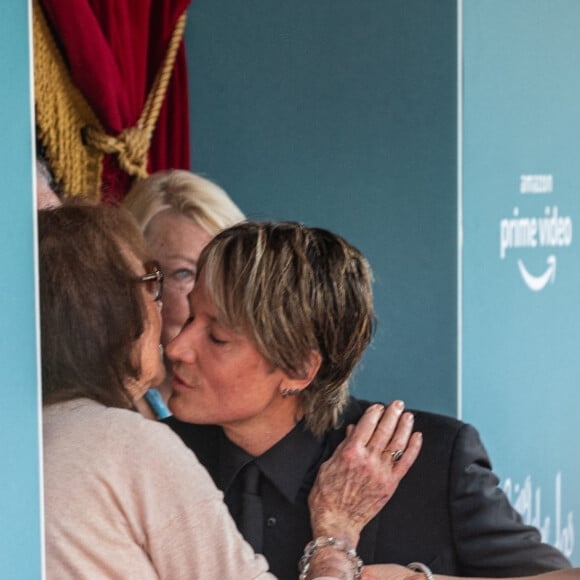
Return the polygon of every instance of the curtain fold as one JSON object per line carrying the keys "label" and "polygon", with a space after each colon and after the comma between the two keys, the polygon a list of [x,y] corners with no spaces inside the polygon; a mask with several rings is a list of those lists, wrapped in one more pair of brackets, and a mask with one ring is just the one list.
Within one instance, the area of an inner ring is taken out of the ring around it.
{"label": "curtain fold", "polygon": [[[146,105],[149,94],[164,63],[173,33],[191,0],[66,0],[41,0],[41,4],[72,80],[94,112],[106,134],[115,137],[136,126]],[[170,168],[189,168],[189,129],[186,62],[183,41],[179,38],[179,44],[164,98],[150,141],[146,166],[149,172]],[[132,178],[119,160],[121,155],[107,153],[103,160],[101,191],[102,200],[109,203],[118,203],[131,185]],[[127,135],[127,147],[131,148],[133,135]]]}

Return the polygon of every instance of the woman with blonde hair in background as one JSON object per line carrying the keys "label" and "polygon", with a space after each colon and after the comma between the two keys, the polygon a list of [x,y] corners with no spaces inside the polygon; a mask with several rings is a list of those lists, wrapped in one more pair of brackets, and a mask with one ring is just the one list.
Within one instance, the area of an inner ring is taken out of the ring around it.
{"label": "woman with blonde hair in background", "polygon": [[[202,250],[213,237],[222,230],[244,220],[245,216],[222,188],[206,178],[185,170],[167,170],[157,172],[142,180],[137,181],[122,203],[123,207],[133,214],[145,237],[151,254],[159,263],[165,277],[165,290],[162,311],[163,320],[162,341],[163,347],[177,335],[189,315],[188,295],[194,287],[198,259]],[[139,409],[145,416],[163,418],[170,414],[165,404],[171,393],[171,387],[167,382],[149,391],[145,398],[149,404],[140,404]]]}

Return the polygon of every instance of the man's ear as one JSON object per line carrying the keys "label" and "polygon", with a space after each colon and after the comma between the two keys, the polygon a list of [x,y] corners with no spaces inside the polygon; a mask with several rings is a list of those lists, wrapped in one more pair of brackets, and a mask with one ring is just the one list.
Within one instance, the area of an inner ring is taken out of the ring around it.
{"label": "man's ear", "polygon": [[307,383],[304,388],[306,388],[314,379],[318,373],[320,369],[322,361],[322,357],[319,351],[312,350],[310,354],[310,358],[308,366],[304,379]]}
{"label": "man's ear", "polygon": [[289,377],[281,383],[281,394],[284,396],[297,395],[309,386],[316,376],[320,368],[322,361],[321,354],[317,351],[311,351],[308,364],[304,371],[300,376]]}

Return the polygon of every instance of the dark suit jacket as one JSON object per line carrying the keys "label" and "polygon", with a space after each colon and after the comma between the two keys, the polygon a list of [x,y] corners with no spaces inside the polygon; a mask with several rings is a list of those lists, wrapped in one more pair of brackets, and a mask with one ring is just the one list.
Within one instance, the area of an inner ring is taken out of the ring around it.
{"label": "dark suit jacket", "polygon": [[[475,429],[469,425],[448,417],[414,410],[415,430],[423,432],[423,447],[419,457],[388,504],[364,529],[357,550],[365,563],[397,563],[405,565],[413,561],[419,561],[429,565],[434,573],[457,575],[494,577],[528,575],[571,566],[558,550],[541,542],[539,531],[524,524],[498,486],[498,480],[491,470],[490,461]],[[274,541],[264,540],[264,553],[272,565],[273,572],[283,578],[296,578],[296,563],[311,532],[306,509],[306,497],[320,464],[330,456],[344,437],[346,425],[357,422],[369,403],[351,398],[341,428],[327,433],[321,442],[302,434],[291,435],[264,454],[266,474],[269,460],[285,462],[286,474],[283,481],[290,479],[290,470],[298,468],[299,458],[307,454],[310,466],[295,500],[278,499],[274,509],[284,514],[266,534],[276,533]],[[218,486],[225,490],[228,500],[227,479],[219,462],[220,438],[225,439],[220,428],[209,426],[193,426],[171,419],[167,421],[206,466]]]}

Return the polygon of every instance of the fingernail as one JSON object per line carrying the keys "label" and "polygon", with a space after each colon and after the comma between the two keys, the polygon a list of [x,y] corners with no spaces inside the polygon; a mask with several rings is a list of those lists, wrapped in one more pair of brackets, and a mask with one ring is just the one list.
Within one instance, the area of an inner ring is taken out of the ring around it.
{"label": "fingernail", "polygon": [[396,400],[394,403],[395,407],[399,410],[403,410],[405,406],[404,402],[401,400]]}
{"label": "fingernail", "polygon": [[366,413],[372,413],[380,411],[381,413],[384,409],[384,405],[380,403],[376,403],[367,408]]}

